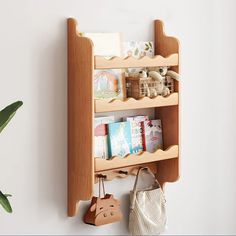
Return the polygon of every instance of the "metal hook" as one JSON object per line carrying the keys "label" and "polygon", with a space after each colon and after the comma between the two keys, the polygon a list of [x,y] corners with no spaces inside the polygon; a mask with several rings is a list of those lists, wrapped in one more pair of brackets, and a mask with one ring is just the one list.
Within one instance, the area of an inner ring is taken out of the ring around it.
{"label": "metal hook", "polygon": [[102,174],[98,174],[97,177],[100,178],[106,179],[107,177],[107,176]]}
{"label": "metal hook", "polygon": [[123,174],[128,175],[128,171],[124,171],[120,170],[119,173],[119,174]]}

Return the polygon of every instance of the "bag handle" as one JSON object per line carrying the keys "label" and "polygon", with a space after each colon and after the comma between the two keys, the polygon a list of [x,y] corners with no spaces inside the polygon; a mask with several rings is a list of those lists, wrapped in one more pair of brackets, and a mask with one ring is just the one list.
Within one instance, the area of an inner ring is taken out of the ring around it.
{"label": "bag handle", "polygon": [[157,183],[163,196],[164,196],[164,194],[162,190],[161,186],[157,179],[151,170],[147,167],[141,167],[138,171],[135,181],[133,189],[133,197],[132,201],[130,205],[130,209],[134,209],[134,204],[136,199],[137,187],[138,182],[141,172],[145,170],[149,173],[147,174],[150,174],[154,179],[155,180],[154,183]]}
{"label": "bag handle", "polygon": [[101,198],[101,185],[102,183],[103,194],[105,198],[105,192],[104,179],[103,177],[99,177],[99,198]]}
{"label": "bag handle", "polygon": [[161,186],[153,173],[148,167],[141,167],[138,171],[135,181],[133,189],[133,192],[136,192],[137,190],[137,186],[140,175],[142,171],[146,170],[148,174],[150,174],[153,178],[160,188],[161,188]]}

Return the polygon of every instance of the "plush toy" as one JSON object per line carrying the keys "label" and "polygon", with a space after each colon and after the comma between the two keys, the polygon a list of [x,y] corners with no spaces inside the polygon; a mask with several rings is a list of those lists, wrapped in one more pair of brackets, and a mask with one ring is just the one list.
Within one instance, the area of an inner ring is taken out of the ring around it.
{"label": "plush toy", "polygon": [[161,76],[166,77],[164,76],[169,76],[174,79],[177,80],[179,80],[179,74],[172,70],[169,70],[169,67],[165,66],[161,66],[157,67],[152,67],[148,68],[149,73],[150,71],[154,71],[158,72]]}
{"label": "plush toy", "polygon": [[168,76],[176,80],[179,80],[179,74],[171,70],[170,69],[169,71],[167,66],[163,66],[161,67],[154,67],[148,68],[148,76],[154,79],[158,84],[157,88],[156,89],[157,95],[168,96],[170,93],[169,87],[165,86],[165,77]]}
{"label": "plush toy", "polygon": [[[145,96],[147,96],[151,98],[158,96],[156,95],[168,96],[170,93],[170,89],[165,85],[166,83],[167,77],[173,79],[177,80],[179,79],[179,75],[175,72],[171,70],[170,69],[169,71],[167,66],[164,66],[160,67],[151,67],[146,69],[148,70],[143,70],[132,72],[134,73],[129,73],[128,77],[141,78],[142,78],[144,89],[146,92]],[[149,86],[150,81],[150,77],[155,83],[155,86]],[[146,83],[145,81],[146,78]]]}

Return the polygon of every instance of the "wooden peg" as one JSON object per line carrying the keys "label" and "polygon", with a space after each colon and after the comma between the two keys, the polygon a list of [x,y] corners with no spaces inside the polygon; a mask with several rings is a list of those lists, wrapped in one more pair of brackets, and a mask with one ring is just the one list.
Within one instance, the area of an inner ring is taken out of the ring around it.
{"label": "wooden peg", "polygon": [[128,175],[128,171],[126,171],[120,170],[119,173],[120,174]]}
{"label": "wooden peg", "polygon": [[99,174],[97,176],[98,178],[102,178],[106,179],[107,177],[107,175]]}

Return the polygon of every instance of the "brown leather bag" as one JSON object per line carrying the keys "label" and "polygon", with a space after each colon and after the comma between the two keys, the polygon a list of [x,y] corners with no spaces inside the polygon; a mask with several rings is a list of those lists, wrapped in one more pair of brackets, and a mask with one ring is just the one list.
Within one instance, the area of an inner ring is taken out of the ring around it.
{"label": "brown leather bag", "polygon": [[[92,224],[93,225],[98,226],[115,222],[121,220],[123,216],[122,215],[120,208],[120,204],[118,200],[114,198],[112,194],[105,194],[105,191],[103,178],[99,178],[99,197],[92,197],[91,204],[84,217],[84,222],[88,224]],[[100,193],[101,183],[102,183],[104,196],[102,199]]]}

